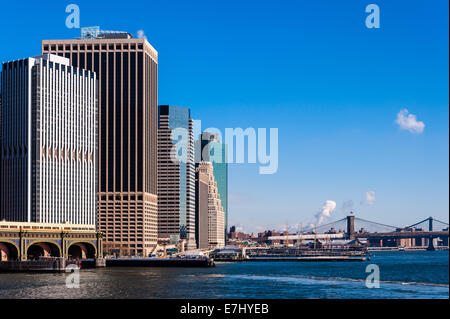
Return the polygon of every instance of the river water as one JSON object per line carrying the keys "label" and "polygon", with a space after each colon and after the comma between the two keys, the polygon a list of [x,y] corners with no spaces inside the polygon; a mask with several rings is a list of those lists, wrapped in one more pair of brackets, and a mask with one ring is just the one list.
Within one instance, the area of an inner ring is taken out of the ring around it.
{"label": "river water", "polygon": [[[66,283],[67,274],[0,274],[0,298],[296,298],[445,298],[449,298],[449,251],[436,251],[434,252],[374,252],[370,261],[366,262],[245,262],[235,263],[217,263],[215,268],[105,268],[80,270],[80,288],[67,288]],[[380,287],[370,289],[366,287],[366,267],[370,264],[375,264],[379,267]]]}

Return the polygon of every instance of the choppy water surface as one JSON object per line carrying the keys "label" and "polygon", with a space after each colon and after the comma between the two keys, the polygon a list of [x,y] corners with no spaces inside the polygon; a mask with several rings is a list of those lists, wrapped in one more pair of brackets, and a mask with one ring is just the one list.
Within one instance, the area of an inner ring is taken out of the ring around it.
{"label": "choppy water surface", "polygon": [[[216,268],[121,268],[87,269],[80,272],[80,288],[66,288],[66,274],[0,274],[0,298],[449,298],[449,251],[437,251],[435,252],[375,252],[370,262],[263,262],[217,263]],[[364,283],[367,275],[365,271],[367,264],[378,264],[380,271],[380,288],[368,289]]]}

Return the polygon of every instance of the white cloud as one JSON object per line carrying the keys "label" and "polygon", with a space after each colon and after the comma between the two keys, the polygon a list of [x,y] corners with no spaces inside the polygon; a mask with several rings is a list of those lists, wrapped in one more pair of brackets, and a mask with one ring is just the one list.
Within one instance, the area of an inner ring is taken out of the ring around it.
{"label": "white cloud", "polygon": [[368,190],[367,192],[366,190],[366,198],[364,202],[362,202],[368,205],[373,205],[376,199],[375,195],[375,191]]}
{"label": "white cloud", "polygon": [[421,134],[424,130],[425,126],[424,122],[420,121],[417,121],[416,115],[412,114],[411,115],[407,109],[401,109],[397,115],[396,123],[400,126],[401,129],[410,131],[412,133],[416,133]]}

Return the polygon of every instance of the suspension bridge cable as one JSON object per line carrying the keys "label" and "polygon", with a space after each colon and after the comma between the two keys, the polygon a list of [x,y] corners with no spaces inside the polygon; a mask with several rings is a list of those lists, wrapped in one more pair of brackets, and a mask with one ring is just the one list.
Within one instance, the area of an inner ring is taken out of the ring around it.
{"label": "suspension bridge cable", "polygon": [[439,220],[433,218],[433,221],[436,221],[442,224],[449,226],[449,223],[443,222]]}
{"label": "suspension bridge cable", "polygon": [[425,222],[429,220],[431,218],[427,218],[423,220],[414,224],[404,227],[404,229],[407,228],[413,227],[420,224]]}
{"label": "suspension bridge cable", "polygon": [[321,228],[329,226],[333,224],[336,224],[345,220],[347,218],[345,217],[341,219],[333,222],[327,223],[329,224],[319,225],[315,227],[306,228],[306,230],[317,228]]}
{"label": "suspension bridge cable", "polygon": [[375,222],[362,219],[362,218],[355,217],[355,220],[363,221],[369,223],[378,225],[391,228],[402,228],[400,227],[395,226],[379,223]]}

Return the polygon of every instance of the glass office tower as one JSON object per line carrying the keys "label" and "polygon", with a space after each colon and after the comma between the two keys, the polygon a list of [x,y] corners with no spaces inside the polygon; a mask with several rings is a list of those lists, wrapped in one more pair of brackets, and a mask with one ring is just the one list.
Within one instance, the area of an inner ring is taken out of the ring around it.
{"label": "glass office tower", "polygon": [[195,173],[193,127],[193,121],[190,116],[190,110],[187,108],[165,105],[159,106],[158,139],[158,238],[162,240],[169,240],[173,241],[184,240],[186,249],[196,249],[195,226]]}

